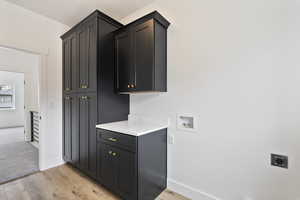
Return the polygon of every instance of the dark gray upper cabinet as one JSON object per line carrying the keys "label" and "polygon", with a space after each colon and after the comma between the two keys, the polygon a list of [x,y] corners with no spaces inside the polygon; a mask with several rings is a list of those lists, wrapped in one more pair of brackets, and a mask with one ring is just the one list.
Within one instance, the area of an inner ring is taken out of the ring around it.
{"label": "dark gray upper cabinet", "polygon": [[77,39],[76,34],[72,34],[66,38],[63,42],[63,67],[64,65],[63,72],[63,90],[66,92],[70,92],[76,90],[77,84],[77,79],[76,75],[77,65]]}
{"label": "dark gray upper cabinet", "polygon": [[119,91],[127,91],[127,90],[130,86],[129,84],[133,81],[131,76],[133,68],[132,69],[131,57],[131,53],[128,49],[128,46],[129,48],[131,43],[130,38],[130,33],[129,31],[125,31],[121,33],[117,35],[116,35],[115,39],[116,51],[116,59],[118,83],[118,87]]}
{"label": "dark gray upper cabinet", "polygon": [[96,91],[97,79],[97,30],[96,32],[97,25],[97,21],[94,19],[92,20],[86,24],[80,27],[77,34],[78,34],[78,66],[79,70],[78,77],[79,90],[82,91]]}
{"label": "dark gray upper cabinet", "polygon": [[121,28],[115,32],[116,72],[117,77],[116,88],[119,93],[137,92],[167,92],[167,29],[170,23],[156,11],[155,11]]}

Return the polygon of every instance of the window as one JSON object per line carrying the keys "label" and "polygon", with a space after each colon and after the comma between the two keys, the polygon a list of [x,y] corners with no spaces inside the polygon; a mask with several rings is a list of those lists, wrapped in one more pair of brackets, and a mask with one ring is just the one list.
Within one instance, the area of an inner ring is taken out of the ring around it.
{"label": "window", "polygon": [[12,85],[0,85],[0,109],[14,109],[15,107],[14,98],[14,90]]}

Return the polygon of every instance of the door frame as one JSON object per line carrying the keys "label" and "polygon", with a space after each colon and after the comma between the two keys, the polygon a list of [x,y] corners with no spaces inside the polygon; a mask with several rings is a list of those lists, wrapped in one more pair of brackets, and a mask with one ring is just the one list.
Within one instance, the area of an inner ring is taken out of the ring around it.
{"label": "door frame", "polygon": [[48,49],[35,49],[28,47],[19,47],[18,45],[14,44],[4,44],[0,40],[0,45],[1,47],[13,49],[33,54],[39,56],[38,74],[38,78],[39,86],[38,84],[39,108],[40,120],[39,125],[40,129],[39,136],[39,152],[38,150],[39,156],[39,170],[48,169],[45,157],[45,148],[46,140],[45,142],[46,127],[47,109],[48,102],[47,99],[47,93],[48,89],[47,84],[47,69]]}

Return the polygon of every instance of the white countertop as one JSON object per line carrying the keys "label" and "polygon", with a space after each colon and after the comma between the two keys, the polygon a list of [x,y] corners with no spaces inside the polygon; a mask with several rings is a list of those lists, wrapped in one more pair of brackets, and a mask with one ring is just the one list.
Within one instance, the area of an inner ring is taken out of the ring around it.
{"label": "white countertop", "polygon": [[139,136],[156,131],[167,128],[169,125],[168,123],[158,122],[154,120],[143,120],[139,118],[139,119],[133,118],[135,119],[130,118],[129,120],[125,121],[121,121],[96,125],[96,128],[104,129],[107,130],[121,133],[134,136]]}

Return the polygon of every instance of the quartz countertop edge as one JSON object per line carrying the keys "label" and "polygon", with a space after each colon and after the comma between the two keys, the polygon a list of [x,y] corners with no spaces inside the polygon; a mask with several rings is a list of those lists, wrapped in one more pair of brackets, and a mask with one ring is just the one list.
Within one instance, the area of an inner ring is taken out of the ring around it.
{"label": "quartz countertop edge", "polygon": [[144,135],[149,133],[154,132],[159,130],[168,128],[169,125],[167,124],[159,124],[144,122],[134,122],[132,123],[128,121],[120,121],[116,122],[101,124],[96,125],[96,128],[116,132],[133,136],[139,136]]}

